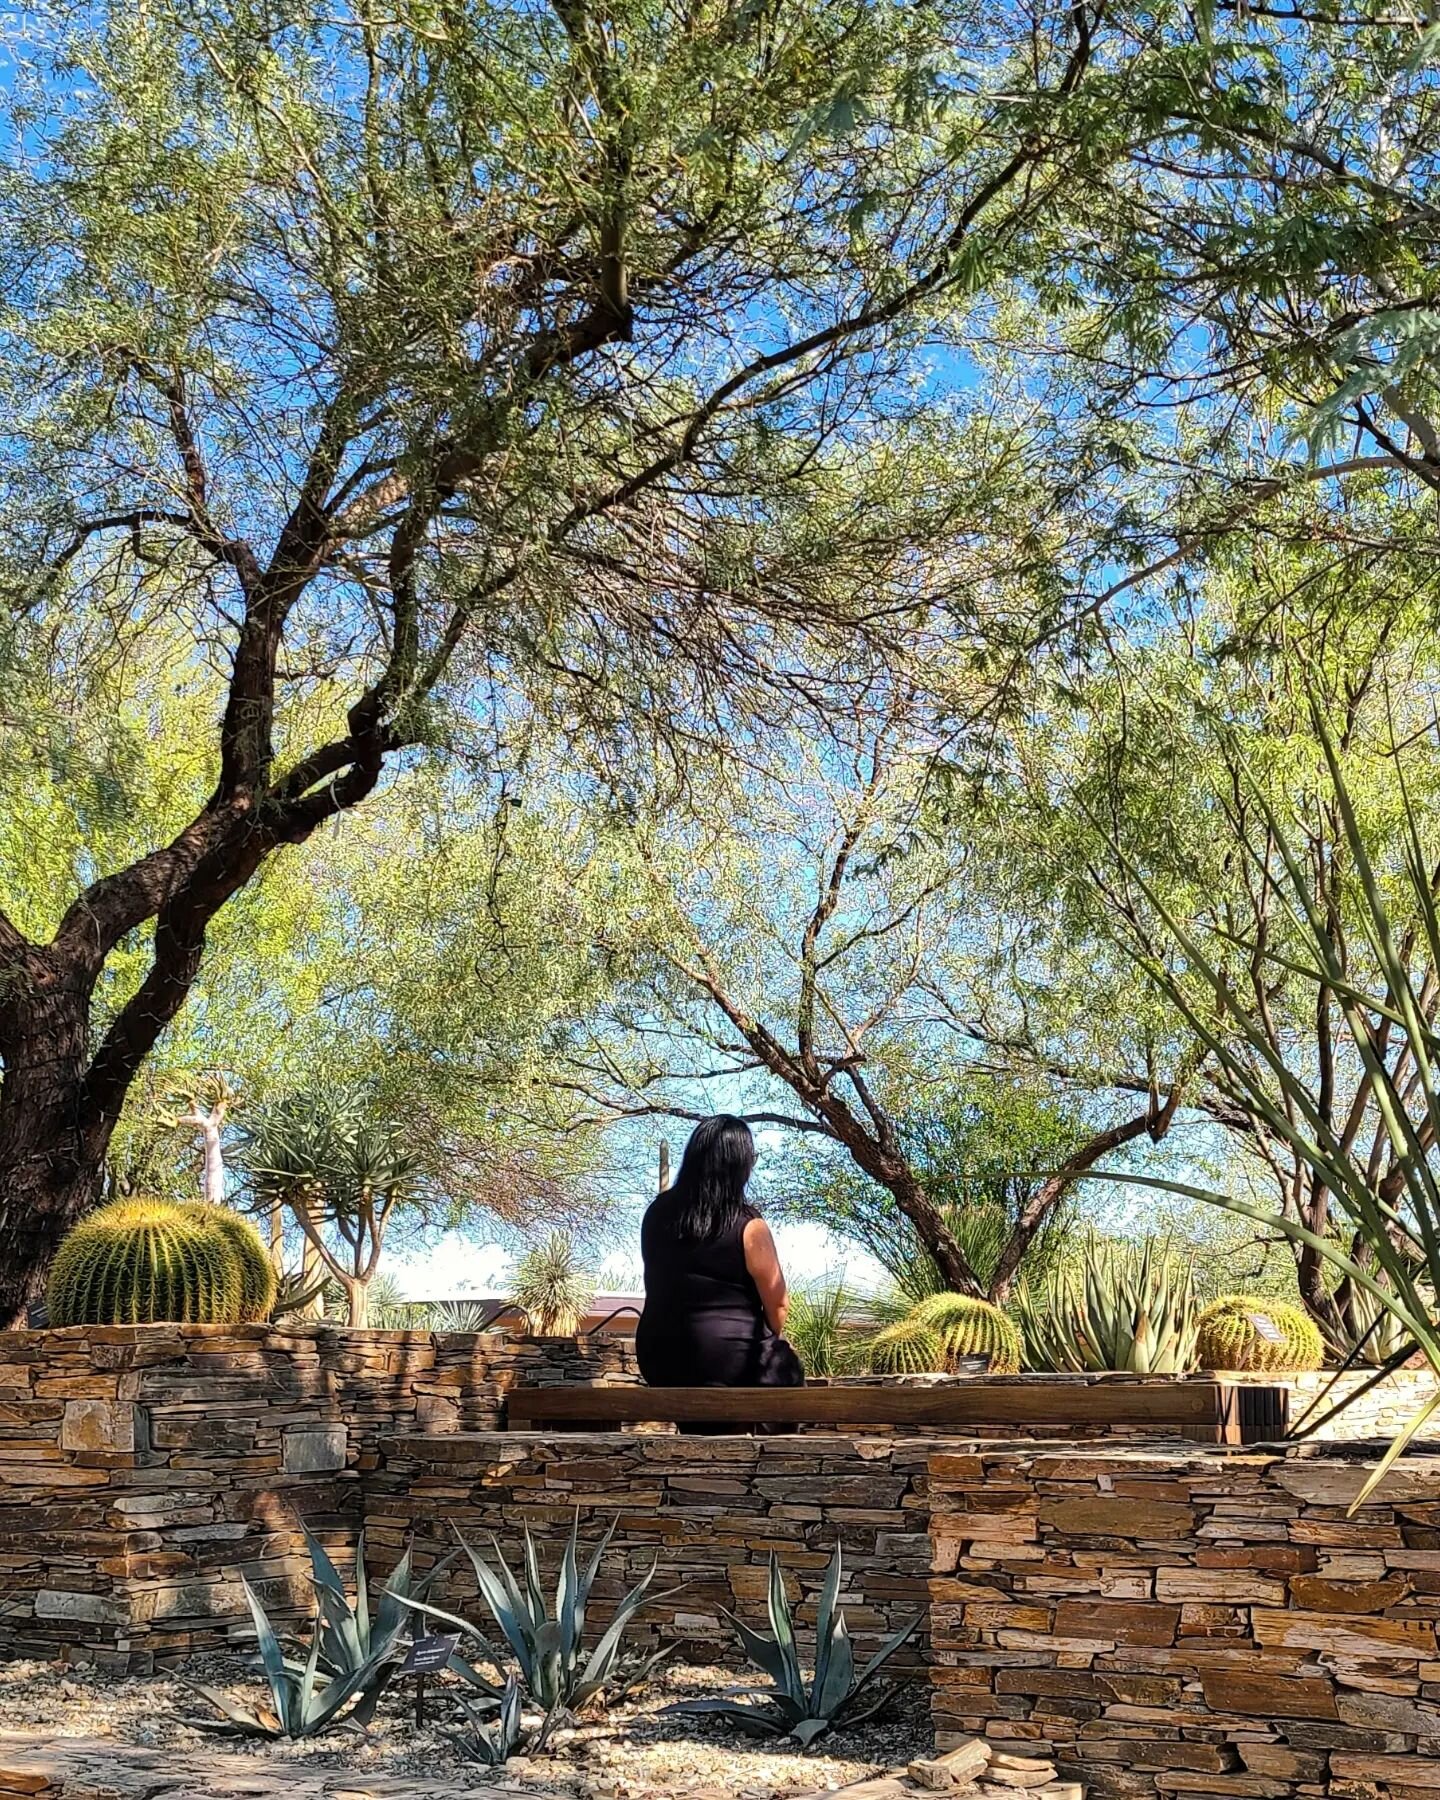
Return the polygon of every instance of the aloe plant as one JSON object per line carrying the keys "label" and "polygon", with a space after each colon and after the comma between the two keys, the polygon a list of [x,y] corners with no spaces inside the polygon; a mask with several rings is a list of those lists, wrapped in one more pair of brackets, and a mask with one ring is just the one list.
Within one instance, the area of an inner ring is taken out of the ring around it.
{"label": "aloe plant", "polygon": [[1141,1374],[1181,1374],[1196,1368],[1199,1306],[1191,1274],[1164,1245],[1148,1238],[1141,1247],[1109,1245],[1093,1235],[1086,1241],[1079,1273],[1057,1268],[1039,1289],[1023,1284],[1016,1292],[1016,1311],[1028,1369],[1058,1372],[1120,1371]]}
{"label": "aloe plant", "polygon": [[251,1586],[242,1576],[242,1584],[255,1629],[263,1672],[269,1681],[270,1707],[247,1707],[207,1684],[187,1681],[183,1684],[217,1708],[220,1719],[186,1719],[200,1729],[233,1735],[297,1739],[315,1736],[334,1725],[367,1726],[397,1666],[391,1645],[341,1674],[326,1677],[321,1668],[323,1629],[318,1606],[304,1663],[298,1665],[286,1658],[279,1637]]}
{"label": "aloe plant", "polygon": [[[579,1561],[579,1513],[578,1508],[561,1563],[552,1611],[543,1588],[535,1545],[528,1525],[524,1533],[524,1581],[516,1579],[493,1536],[494,1566],[456,1532],[475,1573],[479,1592],[515,1658],[526,1691],[547,1716],[562,1710],[571,1712],[598,1698],[617,1699],[639,1683],[672,1651],[668,1648],[649,1656],[621,1657],[625,1629],[639,1609],[679,1590],[647,1595],[659,1562],[624,1596],[607,1628],[587,1654],[583,1643],[589,1595],[618,1522],[613,1521],[582,1572]],[[413,1597],[405,1603],[417,1611],[445,1622],[489,1647],[485,1634],[469,1620]]]}
{"label": "aloe plant", "polygon": [[757,1736],[787,1736],[806,1746],[832,1729],[854,1726],[880,1711],[893,1693],[889,1685],[874,1686],[880,1667],[919,1629],[921,1614],[888,1638],[857,1674],[843,1610],[838,1604],[843,1572],[841,1547],[837,1545],[828,1566],[819,1601],[813,1675],[807,1684],[801,1664],[794,1621],[779,1565],[773,1551],[769,1561],[768,1610],[773,1636],[756,1632],[733,1614],[728,1614],[750,1659],[770,1678],[771,1688],[749,1690],[762,1696],[759,1705],[724,1698],[684,1701],[664,1709],[665,1714],[720,1717]]}

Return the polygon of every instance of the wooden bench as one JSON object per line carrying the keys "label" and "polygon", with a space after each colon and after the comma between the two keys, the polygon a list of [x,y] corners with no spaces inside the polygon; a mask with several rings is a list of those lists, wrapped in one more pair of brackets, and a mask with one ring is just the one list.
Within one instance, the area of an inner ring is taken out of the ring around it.
{"label": "wooden bench", "polygon": [[508,1429],[554,1431],[609,1430],[640,1423],[704,1424],[744,1433],[758,1426],[788,1425],[832,1430],[871,1427],[933,1428],[937,1432],[979,1436],[999,1427],[1013,1435],[1131,1430],[1138,1436],[1172,1436],[1210,1444],[1273,1442],[1283,1438],[1288,1424],[1288,1389],[1200,1379],[1157,1384],[1120,1378],[1073,1382],[1034,1379],[977,1379],[930,1387],[845,1385],[753,1389],[648,1387],[640,1384],[604,1386],[514,1386],[505,1398]]}

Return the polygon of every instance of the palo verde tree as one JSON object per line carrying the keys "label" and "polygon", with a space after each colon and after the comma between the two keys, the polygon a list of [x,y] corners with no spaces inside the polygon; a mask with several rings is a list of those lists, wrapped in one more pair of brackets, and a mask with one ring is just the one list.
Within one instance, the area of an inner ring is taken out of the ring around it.
{"label": "palo verde tree", "polygon": [[[1002,923],[974,889],[983,846],[926,822],[942,812],[931,791],[946,772],[947,740],[886,686],[849,723],[754,770],[719,772],[688,815],[633,803],[615,824],[611,855],[628,858],[634,872],[632,912],[611,919],[604,935],[626,972],[552,1078],[601,1116],[704,1116],[707,1091],[749,1090],[755,1100],[746,1117],[825,1140],[889,1200],[879,1206],[862,1180],[829,1216],[865,1227],[888,1217],[897,1254],[917,1242],[952,1291],[1002,1298],[1073,1185],[1128,1146],[1166,1136],[1179,1104],[1178,1085],[1118,1095],[1096,1080],[1107,1104],[1067,1119],[1042,1105],[1012,1106],[1008,1133],[1014,1179],[966,1189],[945,1172],[920,1119],[951,1104],[985,1050],[966,1025],[969,980]],[[977,1266],[966,1245],[994,1240]],[[989,1229],[976,1239],[972,1229],[982,1208]]]}
{"label": "palo verde tree", "polygon": [[[763,688],[776,709],[904,643],[918,608],[910,591],[853,614],[812,585],[817,567],[864,551],[865,508],[851,508],[848,535],[767,544],[767,521],[855,474],[856,452],[904,411],[906,349],[921,332],[943,335],[946,299],[1023,262],[1025,244],[1053,226],[1064,185],[1119,151],[1106,114],[1077,106],[1098,64],[1090,6],[854,6],[843,0],[587,5],[343,4],[84,6],[61,2],[20,48],[3,174],[4,661],[16,668],[75,648],[113,659],[157,612],[188,623],[194,659],[221,672],[218,709],[196,711],[193,740],[209,748],[203,781],[175,792],[166,829],[126,863],[93,867],[81,889],[0,922],[0,1191],[7,1209],[0,1320],[36,1296],[55,1243],[92,1200],[129,1085],[197,980],[210,923],[272,856],[368,798],[412,748],[529,695],[577,732],[615,735],[638,719],[675,743],[725,724],[738,694]],[[102,1012],[96,990],[115,955],[136,955],[134,987]]]}
{"label": "palo verde tree", "polygon": [[[1383,992],[1358,881],[1356,843],[1406,899],[1404,856],[1412,825],[1428,844],[1439,815],[1433,736],[1435,574],[1427,530],[1371,476],[1371,493],[1331,513],[1312,498],[1288,523],[1296,543],[1259,538],[1226,546],[1185,602],[1184,628],[1130,646],[1112,662],[1043,692],[1013,726],[981,811],[950,809],[945,829],[993,849],[971,863],[976,902],[1003,924],[963,990],[954,1021],[988,1057],[1075,1091],[1143,1095],[1170,1084],[1185,1119],[1225,1133],[1239,1177],[1268,1188],[1273,1214],[1301,1233],[1290,1239],[1301,1296],[1315,1318],[1341,1340],[1353,1327],[1354,1290],[1331,1279],[1327,1242],[1350,1227],[1335,1174],[1315,1165],[1279,1122],[1310,1115],[1389,1205],[1402,1190],[1407,1168],[1390,1141],[1391,1085],[1417,1105],[1425,1090],[1406,1037],[1377,1012],[1373,1040],[1361,1041],[1348,990]],[[1430,946],[1409,897],[1397,910],[1396,952],[1427,1009],[1436,1005]],[[1314,920],[1333,936],[1332,964],[1317,974]],[[1325,736],[1334,740],[1353,831],[1326,756]],[[1191,965],[1197,958],[1222,981],[1223,999]],[[1277,1107],[1256,1103],[1273,1081]]]}

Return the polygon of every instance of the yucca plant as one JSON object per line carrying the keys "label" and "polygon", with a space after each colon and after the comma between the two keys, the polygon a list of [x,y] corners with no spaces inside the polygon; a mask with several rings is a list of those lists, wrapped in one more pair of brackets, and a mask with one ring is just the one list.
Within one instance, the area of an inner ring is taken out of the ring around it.
{"label": "yucca plant", "polygon": [[[514,1656],[526,1691],[544,1713],[572,1712],[601,1697],[613,1702],[645,1679],[670,1652],[668,1648],[654,1654],[622,1657],[623,1632],[641,1607],[667,1597],[678,1588],[649,1596],[659,1559],[620,1602],[609,1625],[588,1653],[584,1644],[587,1605],[593,1585],[618,1523],[613,1520],[582,1572],[579,1560],[579,1512],[578,1507],[558,1574],[552,1609],[543,1587],[535,1544],[528,1525],[524,1534],[524,1578],[516,1580],[493,1535],[494,1566],[461,1537],[460,1544],[473,1567],[481,1597]],[[421,1600],[412,1599],[405,1603],[427,1616],[440,1619],[489,1648],[488,1636],[470,1621]]]}
{"label": "yucca plant", "polygon": [[390,1646],[341,1673],[326,1677],[321,1668],[324,1633],[318,1608],[304,1662],[298,1664],[286,1658],[279,1637],[248,1581],[242,1577],[242,1585],[255,1629],[262,1668],[270,1689],[270,1707],[246,1707],[210,1685],[185,1680],[184,1685],[214,1706],[221,1718],[187,1718],[185,1722],[207,1731],[230,1735],[296,1739],[314,1736],[335,1725],[361,1727],[368,1725],[397,1665]]}
{"label": "yucca plant", "polygon": [[1166,1245],[1151,1238],[1138,1247],[1107,1242],[1092,1234],[1086,1241],[1079,1270],[1056,1270],[1038,1290],[1023,1283],[1015,1298],[1027,1369],[1057,1372],[1117,1371],[1141,1374],[1181,1374],[1198,1367],[1197,1340],[1199,1305],[1191,1275]]}
{"label": "yucca plant", "polygon": [[570,1235],[556,1230],[542,1244],[530,1250],[519,1262],[513,1296],[514,1304],[525,1313],[531,1333],[542,1336],[574,1336],[588,1310],[594,1291],[593,1279],[581,1263]]}
{"label": "yucca plant", "polygon": [[865,1333],[856,1318],[865,1309],[862,1300],[839,1282],[793,1290],[785,1335],[799,1357],[808,1377],[829,1377],[859,1373],[865,1367],[866,1353]]}
{"label": "yucca plant", "polygon": [[828,1566],[819,1601],[813,1674],[807,1683],[802,1667],[793,1616],[778,1561],[772,1551],[769,1562],[768,1607],[772,1636],[756,1632],[735,1616],[727,1613],[752,1661],[770,1678],[771,1688],[747,1690],[762,1697],[758,1705],[729,1698],[683,1701],[663,1710],[668,1715],[717,1716],[757,1736],[787,1736],[806,1746],[829,1731],[856,1725],[876,1714],[892,1696],[891,1686],[873,1686],[883,1664],[916,1632],[924,1615],[919,1615],[889,1637],[857,1673],[843,1610],[838,1604],[843,1572],[841,1547],[837,1544]]}
{"label": "yucca plant", "polygon": [[[1253,990],[1232,978],[1097,819],[1120,866],[1180,954],[1180,968],[1156,953],[1128,915],[1130,954],[1183,1017],[1256,1129],[1289,1153],[1346,1218],[1345,1238],[1231,1195],[1163,1178],[1125,1175],[1126,1180],[1203,1200],[1259,1223],[1304,1247],[1387,1313],[1440,1373],[1440,1333],[1430,1299],[1440,1288],[1440,1182],[1431,1147],[1440,1141],[1440,1043],[1432,994],[1440,967],[1440,916],[1434,879],[1436,857],[1423,847],[1400,756],[1393,759],[1401,810],[1403,923],[1393,918],[1346,783],[1335,741],[1317,703],[1311,714],[1328,770],[1331,807],[1349,866],[1343,904],[1316,897],[1305,847],[1293,842],[1290,828],[1238,752],[1232,755],[1234,781],[1264,833],[1259,843],[1241,831],[1238,846],[1267,902],[1265,931],[1237,947],[1249,966],[1307,988],[1307,1009],[1321,1005],[1337,1025],[1333,1057],[1354,1057],[1379,1117],[1378,1141],[1362,1145],[1311,1083],[1280,1054]],[[1370,1498],[1404,1448],[1440,1406],[1439,1391],[1409,1419],[1354,1500],[1357,1507]],[[1369,968],[1357,970],[1356,946],[1368,950]]]}

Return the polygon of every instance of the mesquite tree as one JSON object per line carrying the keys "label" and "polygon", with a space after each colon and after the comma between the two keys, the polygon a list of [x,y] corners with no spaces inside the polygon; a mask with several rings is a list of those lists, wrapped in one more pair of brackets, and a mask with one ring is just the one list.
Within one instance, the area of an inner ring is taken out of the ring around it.
{"label": "mesquite tree", "polygon": [[[173,829],[126,867],[96,867],[49,912],[0,913],[0,1195],[6,1208],[0,1322],[21,1314],[65,1229],[91,1204],[127,1089],[198,978],[209,923],[270,858],[367,799],[405,753],[532,702],[580,734],[644,729],[680,747],[735,720],[747,696],[770,719],[903,645],[950,602],[827,582],[834,561],[864,562],[871,515],[843,501],[860,464],[925,403],[900,377],[914,330],[944,336],[946,299],[1021,265],[1025,242],[1053,225],[1061,186],[1119,151],[1101,114],[1077,108],[1093,65],[1096,21],[1088,7],[856,7],[838,0],[706,0],[689,7],[414,3],[66,5],[21,50],[2,183],[5,612],[0,664],[120,656],[161,612],[187,622],[194,651],[225,683],[219,715],[194,720],[213,753],[206,791],[176,794]],[[96,998],[122,950],[136,971],[113,1005]],[[23,744],[26,723],[0,704],[0,729]],[[1075,133],[1104,139],[1077,159]]]}

